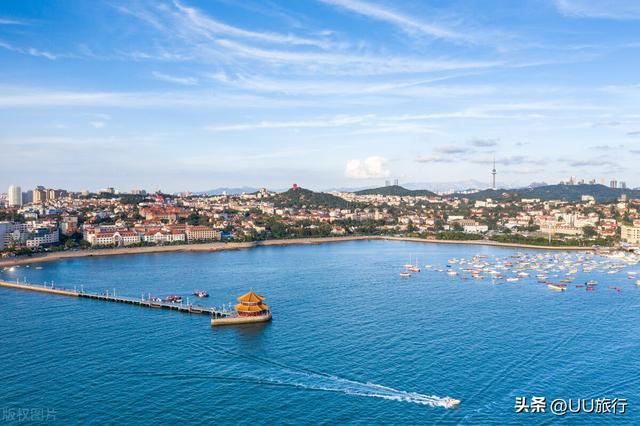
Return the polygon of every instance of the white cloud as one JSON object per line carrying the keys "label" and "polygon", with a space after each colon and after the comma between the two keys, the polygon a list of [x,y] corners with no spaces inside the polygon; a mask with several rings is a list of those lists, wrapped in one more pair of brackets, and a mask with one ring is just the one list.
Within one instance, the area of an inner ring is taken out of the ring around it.
{"label": "white cloud", "polygon": [[345,174],[346,177],[354,179],[368,179],[386,177],[390,176],[391,172],[387,167],[387,159],[380,156],[371,156],[362,160],[360,159],[353,159],[348,161],[346,165]]}
{"label": "white cloud", "polygon": [[6,42],[0,41],[0,47],[17,53],[34,56],[35,57],[43,57],[50,60],[54,60],[58,58],[58,56],[49,52],[40,50],[32,47],[25,49],[18,47]]}
{"label": "white cloud", "polygon": [[421,163],[426,163],[447,162],[452,162],[453,160],[454,159],[449,156],[431,155],[419,155],[416,159],[415,161]]}
{"label": "white cloud", "polygon": [[21,21],[10,18],[4,18],[0,17],[0,25],[25,25],[25,23]]}
{"label": "white cloud", "polygon": [[301,70],[317,73],[321,68],[325,74],[350,75],[374,75],[379,74],[432,72],[456,70],[480,70],[508,66],[507,62],[500,60],[472,60],[468,61],[451,59],[422,59],[415,57],[386,56],[359,54],[352,54],[268,49],[251,46],[233,41],[217,39],[216,45],[226,50],[225,54],[227,59],[231,56],[244,59],[260,61],[265,64],[277,67],[286,66],[297,67]]}
{"label": "white cloud", "polygon": [[93,121],[89,123],[93,126],[93,127],[98,129],[102,128],[106,126],[106,123],[103,121]]}
{"label": "white cloud", "polygon": [[323,118],[308,120],[286,121],[264,121],[253,123],[246,123],[227,125],[214,125],[205,127],[207,130],[216,132],[231,131],[237,131],[263,129],[286,129],[309,128],[317,128],[340,127],[361,124],[370,116],[337,116],[339,117]]}
{"label": "white cloud", "polygon": [[498,138],[473,138],[468,142],[475,147],[484,148],[497,146],[500,139]]}
{"label": "white cloud", "polygon": [[282,93],[288,95],[301,95],[330,97],[351,95],[372,96],[383,94],[395,97],[446,97],[478,96],[496,93],[496,88],[488,85],[473,85],[461,86],[435,85],[435,83],[465,75],[465,73],[454,73],[447,75],[430,78],[413,79],[399,79],[390,81],[370,82],[360,80],[350,81],[343,79],[320,80],[314,79],[282,79],[266,78],[259,75],[237,74],[231,76],[224,72],[216,72],[208,75],[207,77],[225,86],[263,93]]}
{"label": "white cloud", "polygon": [[153,70],[152,74],[155,79],[162,81],[181,85],[185,85],[190,86],[198,84],[198,80],[193,77],[182,77],[174,76],[154,71]]}
{"label": "white cloud", "polygon": [[587,18],[601,18],[608,19],[631,20],[640,19],[640,2],[637,0],[555,0],[556,8],[563,14],[567,16]]}
{"label": "white cloud", "polygon": [[291,101],[247,95],[225,95],[203,90],[199,91],[182,91],[108,92],[54,91],[39,88],[15,86],[0,86],[0,108],[21,108],[55,106],[82,106],[105,107],[138,108],[163,108],[186,107],[208,108],[253,107],[272,107],[276,105],[281,106],[298,107],[305,104],[299,101]]}
{"label": "white cloud", "polygon": [[203,14],[195,8],[185,6],[177,1],[173,2],[179,13],[174,15],[182,22],[181,29],[194,35],[199,35],[209,39],[218,38],[214,36],[231,37],[235,37],[255,40],[268,43],[290,45],[308,45],[326,48],[330,45],[325,40],[317,40],[300,37],[288,34],[286,35],[268,32],[260,32],[250,31],[223,23],[207,16]]}
{"label": "white cloud", "polygon": [[458,40],[462,40],[466,37],[462,34],[435,24],[429,24],[418,21],[413,18],[383,7],[363,1],[355,0],[319,0],[325,3],[354,12],[360,15],[386,22],[397,26],[407,33],[419,33],[438,38]]}

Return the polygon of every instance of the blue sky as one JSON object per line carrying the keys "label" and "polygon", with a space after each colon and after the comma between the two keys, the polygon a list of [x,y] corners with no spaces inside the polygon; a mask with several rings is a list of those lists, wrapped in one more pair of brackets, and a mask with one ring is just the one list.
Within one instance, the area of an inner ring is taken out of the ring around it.
{"label": "blue sky", "polygon": [[52,1],[4,0],[0,5],[0,188],[15,183],[29,188],[39,184],[78,190],[112,186],[125,190],[135,187],[175,191],[246,185],[284,188],[295,182],[314,189],[369,186],[397,177],[402,182],[436,182],[472,179],[489,182],[492,157],[496,158],[499,182],[510,185],[541,181],[554,182],[567,177],[626,180],[630,185],[640,186],[640,72],[640,2],[633,0],[512,0],[399,2],[362,0],[252,1]]}

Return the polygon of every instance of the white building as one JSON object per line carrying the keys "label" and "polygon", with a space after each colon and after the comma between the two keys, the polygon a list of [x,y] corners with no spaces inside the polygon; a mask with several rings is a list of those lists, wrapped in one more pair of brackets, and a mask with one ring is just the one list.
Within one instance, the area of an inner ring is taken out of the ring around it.
{"label": "white building", "polygon": [[484,233],[488,232],[488,226],[486,225],[475,224],[473,225],[464,225],[463,228],[464,232],[467,233],[477,234]]}
{"label": "white building", "polygon": [[28,228],[27,224],[23,223],[5,222],[0,222],[0,250],[4,250],[6,247],[18,244],[22,241],[22,235],[28,232]]}
{"label": "white building", "polygon": [[184,242],[185,240],[185,233],[175,230],[159,229],[161,230],[150,230],[144,233],[143,237],[145,242],[156,243],[168,243],[181,241]]}
{"label": "white building", "polygon": [[59,242],[59,230],[56,228],[39,228],[32,231],[25,242],[25,245],[30,248],[41,247],[39,246],[55,244]]}
{"label": "white building", "polygon": [[9,187],[8,192],[8,203],[9,207],[18,207],[22,206],[22,196],[21,187],[19,186],[13,185]]}
{"label": "white building", "polygon": [[221,232],[214,229],[210,227],[202,225],[198,225],[194,226],[186,226],[186,236],[188,241],[216,240],[221,240]]}
{"label": "white building", "polygon": [[85,239],[93,246],[126,246],[139,243],[141,242],[140,236],[136,232],[125,230],[118,230],[116,231],[100,231],[88,233]]}
{"label": "white building", "polygon": [[621,240],[631,244],[640,244],[640,226],[629,226],[621,225]]}

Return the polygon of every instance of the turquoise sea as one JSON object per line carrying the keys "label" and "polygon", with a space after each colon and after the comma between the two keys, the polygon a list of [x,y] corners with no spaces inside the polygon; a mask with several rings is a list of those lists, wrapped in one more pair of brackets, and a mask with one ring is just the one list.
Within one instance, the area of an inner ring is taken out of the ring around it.
{"label": "turquoise sea", "polygon": [[[1,423],[17,423],[19,410],[43,410],[49,421],[64,424],[175,424],[179,422],[206,424],[612,424],[640,424],[640,288],[622,272],[612,275],[595,272],[577,275],[575,282],[598,279],[596,291],[588,292],[571,284],[566,292],[552,292],[532,276],[515,283],[465,280],[427,269],[405,280],[398,275],[411,255],[421,263],[445,267],[448,258],[469,258],[475,255],[508,256],[517,250],[477,246],[443,245],[390,241],[358,241],[319,245],[300,245],[211,253],[174,253],[65,260],[0,272],[0,278],[38,283],[54,281],[57,286],[99,291],[115,288],[120,295],[190,295],[195,288],[209,291],[208,304],[221,305],[251,289],[266,296],[275,316],[269,324],[212,329],[208,317],[0,288],[0,363],[3,375],[0,390]],[[586,414],[516,413],[514,406],[518,396],[554,398],[624,398],[629,402],[625,414]],[[462,400],[458,410],[441,407],[444,396]],[[608,284],[621,287],[620,293],[607,288]]]}

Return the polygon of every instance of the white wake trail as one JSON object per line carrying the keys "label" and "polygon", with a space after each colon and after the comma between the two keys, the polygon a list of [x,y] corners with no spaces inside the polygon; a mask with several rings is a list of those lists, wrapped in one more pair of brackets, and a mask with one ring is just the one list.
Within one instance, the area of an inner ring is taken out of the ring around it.
{"label": "white wake trail", "polygon": [[427,395],[415,392],[409,392],[369,382],[365,383],[330,375],[323,375],[304,373],[290,372],[299,376],[297,379],[289,380],[282,378],[270,378],[267,380],[280,384],[289,384],[304,389],[342,393],[355,396],[379,398],[383,399],[417,404],[435,407],[452,408],[449,397],[441,397],[433,395]]}

